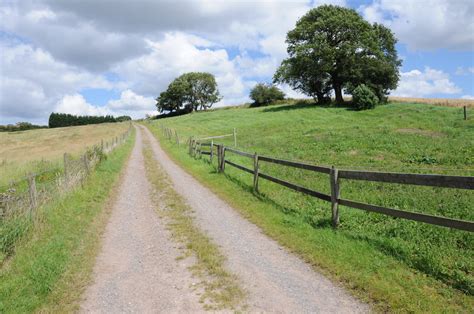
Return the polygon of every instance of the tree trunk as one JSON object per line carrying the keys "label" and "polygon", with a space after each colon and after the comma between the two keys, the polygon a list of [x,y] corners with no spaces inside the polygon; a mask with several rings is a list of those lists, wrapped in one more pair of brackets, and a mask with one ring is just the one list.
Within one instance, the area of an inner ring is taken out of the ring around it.
{"label": "tree trunk", "polygon": [[323,104],[325,100],[324,98],[324,94],[320,92],[316,92],[318,104]]}
{"label": "tree trunk", "polygon": [[344,100],[342,94],[342,87],[340,83],[334,83],[333,85],[335,93],[336,101],[337,104],[343,104],[344,102]]}

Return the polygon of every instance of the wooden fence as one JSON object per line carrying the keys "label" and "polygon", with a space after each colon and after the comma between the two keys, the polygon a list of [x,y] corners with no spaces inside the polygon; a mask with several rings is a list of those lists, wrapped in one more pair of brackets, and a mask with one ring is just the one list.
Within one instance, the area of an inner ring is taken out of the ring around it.
{"label": "wooden fence", "polygon": [[[224,173],[226,164],[230,166],[253,175],[253,190],[258,193],[259,178],[264,179],[286,187],[299,192],[331,203],[332,219],[333,226],[337,227],[339,223],[339,205],[345,206],[395,217],[472,232],[474,232],[474,222],[401,210],[374,205],[341,198],[340,189],[342,179],[351,180],[356,180],[437,187],[474,190],[474,176],[460,176],[382,172],[347,170],[340,170],[333,166],[328,167],[274,158],[246,152],[212,142],[208,143],[190,138],[188,142],[190,155],[196,157],[208,155],[211,162],[216,154],[218,172]],[[260,171],[259,166],[262,162],[271,163],[326,174],[330,184],[330,195],[320,192],[271,176]],[[253,160],[253,168],[249,168],[226,159],[226,152],[245,157]],[[168,129],[163,126],[164,134],[168,134]],[[209,147],[209,150],[203,150],[203,147]]]}

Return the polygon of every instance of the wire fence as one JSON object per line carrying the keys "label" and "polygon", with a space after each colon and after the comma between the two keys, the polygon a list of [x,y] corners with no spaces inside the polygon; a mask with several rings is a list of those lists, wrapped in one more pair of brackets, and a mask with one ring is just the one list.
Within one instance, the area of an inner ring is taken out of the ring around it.
{"label": "wire fence", "polygon": [[132,127],[130,123],[129,129],[122,134],[106,141],[103,140],[99,143],[87,149],[83,154],[78,157],[74,157],[68,153],[63,153],[63,167],[57,168],[47,169],[37,173],[31,173],[27,176],[21,179],[11,182],[0,194],[0,223],[4,223],[9,220],[21,217],[27,217],[33,220],[37,209],[51,200],[70,191],[75,188],[84,184],[87,177],[93,170],[105,157],[109,153],[125,141],[131,133]]}

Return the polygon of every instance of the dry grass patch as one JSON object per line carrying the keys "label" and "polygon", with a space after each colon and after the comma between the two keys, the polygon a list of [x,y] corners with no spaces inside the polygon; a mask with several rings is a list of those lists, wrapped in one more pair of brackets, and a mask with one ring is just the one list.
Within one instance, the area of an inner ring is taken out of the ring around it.
{"label": "dry grass patch", "polygon": [[400,97],[390,96],[389,99],[390,102],[409,103],[418,103],[423,104],[436,105],[452,107],[461,107],[466,106],[470,108],[474,108],[474,100],[468,99],[456,99],[434,98],[424,98],[404,97]]}

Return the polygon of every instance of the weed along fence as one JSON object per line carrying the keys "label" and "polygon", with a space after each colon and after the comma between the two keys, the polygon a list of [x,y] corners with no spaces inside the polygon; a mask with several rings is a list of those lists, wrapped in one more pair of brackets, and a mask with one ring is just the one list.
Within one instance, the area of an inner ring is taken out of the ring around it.
{"label": "weed along fence", "polygon": [[[238,150],[234,147],[228,147],[222,144],[217,144],[212,141],[206,143],[210,138],[195,140],[189,137],[189,154],[196,158],[200,158],[204,155],[208,155],[212,164],[213,157],[217,155],[217,168],[219,172],[224,173],[226,164],[253,176],[253,188],[255,192],[259,192],[259,180],[264,179],[293,190],[319,199],[331,203],[332,221],[333,226],[337,227],[339,223],[339,206],[341,205],[362,210],[415,221],[472,232],[474,232],[474,221],[468,221],[402,210],[364,203],[342,198],[341,189],[344,180],[352,180],[401,184],[434,187],[474,190],[474,176],[460,176],[382,172],[351,170],[342,170],[335,167],[327,167],[269,157]],[[330,195],[298,185],[261,172],[259,167],[263,163],[269,163],[292,168],[296,168],[327,175],[330,186]],[[248,158],[254,163],[252,168],[238,164],[228,159],[225,154],[233,154]],[[174,133],[169,129],[162,126],[164,135]],[[174,130],[177,139],[177,134]]]}
{"label": "weed along fence", "polygon": [[97,164],[101,161],[105,154],[110,152],[119,145],[124,142],[131,133],[132,127],[130,123],[128,130],[122,134],[107,141],[102,140],[100,143],[86,150],[86,152],[80,156],[75,158],[68,153],[64,153],[63,158],[63,168],[54,168],[45,170],[38,173],[31,173],[25,178],[12,182],[0,192],[0,222],[18,218],[26,217],[33,218],[37,209],[48,201],[59,195],[72,189],[79,185],[83,185],[87,177],[92,171]]}

